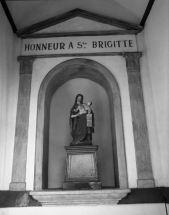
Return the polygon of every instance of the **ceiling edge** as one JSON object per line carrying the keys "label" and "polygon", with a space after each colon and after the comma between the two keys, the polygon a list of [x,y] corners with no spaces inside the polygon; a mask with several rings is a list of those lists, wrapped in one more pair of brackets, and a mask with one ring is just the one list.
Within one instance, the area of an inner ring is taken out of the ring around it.
{"label": "ceiling edge", "polygon": [[17,31],[17,29],[11,14],[5,1],[6,0],[1,0],[1,4],[3,8],[9,22],[11,26],[14,33],[18,32]]}
{"label": "ceiling edge", "polygon": [[151,11],[153,5],[155,1],[156,0],[149,0],[149,1],[144,14],[142,19],[140,23],[141,26],[144,26],[147,19]]}

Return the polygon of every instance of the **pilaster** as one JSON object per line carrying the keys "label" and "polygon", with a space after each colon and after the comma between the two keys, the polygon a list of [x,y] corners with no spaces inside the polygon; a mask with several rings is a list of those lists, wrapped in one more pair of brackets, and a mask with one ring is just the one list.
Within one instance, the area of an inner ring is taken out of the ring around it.
{"label": "pilaster", "polygon": [[138,188],[141,188],[154,187],[154,181],[153,177],[151,160],[150,153],[148,134],[146,119],[145,109],[143,97],[142,87],[141,83],[140,68],[139,60],[142,55],[140,52],[127,52],[129,53],[124,53],[123,56],[125,58],[126,62],[127,71],[128,77],[129,89],[130,97],[131,109],[133,128],[134,137],[135,145],[136,156],[137,174],[138,178],[137,183]]}
{"label": "pilaster", "polygon": [[35,58],[34,56],[22,56],[17,58],[20,63],[20,75],[19,88],[18,97],[17,112],[16,123],[15,138],[14,149],[13,162],[12,177],[12,181],[9,188],[10,190],[17,191],[26,190],[26,185],[25,180],[26,176],[26,172],[27,150],[28,134],[29,116],[30,98],[31,86],[31,82],[32,72],[33,62]]}

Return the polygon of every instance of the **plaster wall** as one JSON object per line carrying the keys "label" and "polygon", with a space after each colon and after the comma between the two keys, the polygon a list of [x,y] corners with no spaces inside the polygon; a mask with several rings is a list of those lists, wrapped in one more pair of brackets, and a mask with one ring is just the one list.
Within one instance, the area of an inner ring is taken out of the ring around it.
{"label": "plaster wall", "polygon": [[118,215],[127,215],[125,214],[134,215],[162,215],[166,215],[167,213],[166,214],[165,204],[130,204],[128,205],[113,205],[93,206],[73,206],[45,207],[36,207],[8,208],[0,209],[0,214],[7,215],[18,215],[22,214],[29,215],[29,214],[34,215],[39,214],[44,215],[48,214],[53,215],[57,214],[64,215],[69,214],[80,215],[78,214],[84,215],[88,214],[90,215],[95,214],[100,215],[104,214],[111,215],[111,214]]}
{"label": "plaster wall", "polygon": [[150,146],[152,161],[153,170],[156,186],[169,186],[169,173],[168,166],[169,158],[168,154],[169,148],[168,142],[169,134],[169,98],[168,94],[169,78],[169,60],[169,31],[168,27],[169,13],[169,4],[168,0],[156,0],[153,6],[150,14],[148,18],[144,29],[142,33],[137,36],[138,42],[139,47],[137,48],[143,53],[143,57],[140,59],[141,65],[141,71],[143,88],[146,110],[150,142]]}
{"label": "plaster wall", "polygon": [[[125,59],[121,56],[98,56],[96,57],[85,57],[88,59],[93,60],[101,64],[107,68],[114,76],[118,82],[121,94],[122,109],[123,117],[124,134],[126,151],[127,163],[128,176],[129,182],[129,187],[136,187],[136,182],[137,178],[136,167],[135,151],[132,126],[131,113],[129,95],[127,75],[126,68]],[[34,166],[35,146],[36,128],[37,106],[37,101],[39,88],[42,81],[49,71],[58,64],[73,58],[64,57],[62,58],[50,58],[36,59],[33,64],[32,85],[30,103],[29,129],[28,138],[27,164],[26,176],[27,190],[33,190],[34,172]]]}
{"label": "plaster wall", "polygon": [[11,180],[11,176],[13,156],[14,139],[15,129],[16,116],[17,98],[19,78],[19,64],[17,61],[17,57],[21,52],[21,42],[13,32],[4,12],[2,7],[0,4],[0,102],[1,100],[0,109],[0,190],[9,190],[9,184]]}

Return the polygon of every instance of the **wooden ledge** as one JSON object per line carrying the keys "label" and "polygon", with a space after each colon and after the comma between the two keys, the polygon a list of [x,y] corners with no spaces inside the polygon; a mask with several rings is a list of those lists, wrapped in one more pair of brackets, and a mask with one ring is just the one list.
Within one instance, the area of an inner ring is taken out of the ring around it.
{"label": "wooden ledge", "polygon": [[44,191],[31,191],[29,194],[40,203],[44,206],[65,205],[111,205],[116,204],[129,193],[131,192],[130,189],[103,189],[101,190],[83,190],[59,191],[50,190]]}

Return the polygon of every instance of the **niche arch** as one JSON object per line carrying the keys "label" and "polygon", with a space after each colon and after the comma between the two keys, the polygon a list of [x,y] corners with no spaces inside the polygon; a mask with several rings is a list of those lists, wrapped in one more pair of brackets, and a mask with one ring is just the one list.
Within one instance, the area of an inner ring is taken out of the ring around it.
{"label": "niche arch", "polygon": [[120,95],[120,91],[116,80],[109,70],[100,64],[92,60],[87,59],[75,58],[77,59],[68,60],[61,63],[53,68],[46,76],[42,82],[39,90],[38,99],[37,118],[36,141],[35,168],[34,190],[42,190],[48,188],[48,165],[49,133],[49,129],[50,107],[52,96],[61,85],[70,80],[76,78],[85,78],[95,82],[102,86],[105,90],[108,96],[110,108],[110,115],[112,138],[113,156],[114,160],[115,182],[115,187],[117,188],[124,189],[128,187],[127,170],[126,160],[125,155],[125,146],[123,132],[122,112]]}

